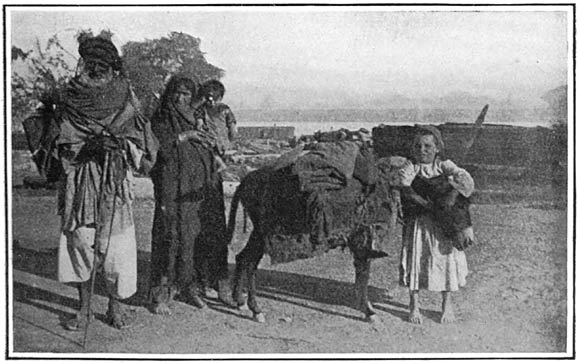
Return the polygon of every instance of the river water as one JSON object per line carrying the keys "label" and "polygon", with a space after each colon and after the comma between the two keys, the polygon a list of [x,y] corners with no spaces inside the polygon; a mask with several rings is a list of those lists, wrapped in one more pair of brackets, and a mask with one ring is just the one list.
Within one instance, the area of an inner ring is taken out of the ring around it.
{"label": "river water", "polygon": [[[295,127],[295,135],[313,134],[317,131],[328,131],[343,128],[354,130],[361,128],[371,129],[381,124],[392,125],[434,124],[453,123],[474,123],[481,110],[463,109],[452,110],[436,109],[423,110],[411,109],[358,110],[354,109],[340,110],[233,110],[237,120],[238,126],[259,126],[263,127],[284,126]],[[486,124],[499,124],[528,127],[538,126],[549,127],[551,123],[548,109],[494,110],[490,107],[484,120]]]}

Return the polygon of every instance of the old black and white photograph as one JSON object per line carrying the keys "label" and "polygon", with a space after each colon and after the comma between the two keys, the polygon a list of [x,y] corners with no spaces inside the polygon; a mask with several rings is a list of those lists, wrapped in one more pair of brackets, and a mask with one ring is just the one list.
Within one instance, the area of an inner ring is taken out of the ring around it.
{"label": "old black and white photograph", "polygon": [[445,3],[263,2],[166,4],[143,2],[78,3],[63,1],[42,4],[3,1],[4,64],[3,113],[4,231],[3,325],[4,359],[159,360],[316,360],[575,359],[575,139],[576,3]]}

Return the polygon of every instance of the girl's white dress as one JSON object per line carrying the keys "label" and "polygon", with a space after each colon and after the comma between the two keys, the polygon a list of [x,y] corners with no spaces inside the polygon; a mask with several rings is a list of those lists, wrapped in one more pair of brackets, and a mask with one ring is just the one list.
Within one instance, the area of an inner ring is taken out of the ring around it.
{"label": "girl's white dress", "polygon": [[[432,291],[455,291],[466,284],[466,278],[468,271],[466,257],[464,251],[459,251],[454,247],[451,239],[444,235],[441,229],[432,219],[430,215],[426,214],[407,220],[403,230],[403,243],[401,255],[400,274],[400,283],[412,290],[426,289]],[[474,182],[469,173],[449,160],[442,161],[437,158],[432,164],[415,164],[407,163],[402,169],[400,182],[404,186],[410,186],[413,180],[418,176],[429,179],[443,174],[449,176],[449,181],[453,187],[466,197],[470,196],[474,190]]]}

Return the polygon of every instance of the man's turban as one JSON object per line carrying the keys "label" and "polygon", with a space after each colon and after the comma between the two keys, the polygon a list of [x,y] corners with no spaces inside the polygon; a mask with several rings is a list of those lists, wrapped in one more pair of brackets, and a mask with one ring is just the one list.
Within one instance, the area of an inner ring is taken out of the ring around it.
{"label": "man's turban", "polygon": [[115,45],[108,39],[97,36],[95,37],[86,38],[79,42],[79,47],[78,51],[81,57],[86,61],[91,60],[107,64],[115,70],[121,70],[122,66],[121,57],[120,59],[119,53]]}

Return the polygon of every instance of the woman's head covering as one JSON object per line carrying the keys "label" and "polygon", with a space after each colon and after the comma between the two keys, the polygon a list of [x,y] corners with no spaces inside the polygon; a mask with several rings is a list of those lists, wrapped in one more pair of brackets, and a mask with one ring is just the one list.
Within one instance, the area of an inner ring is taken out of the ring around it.
{"label": "woman's head covering", "polygon": [[434,138],[436,143],[439,150],[439,152],[443,152],[444,148],[444,144],[441,133],[437,127],[432,125],[416,125],[415,127],[416,129],[415,136],[420,135],[433,135]]}
{"label": "woman's head covering", "polygon": [[79,38],[79,47],[78,51],[80,55],[85,61],[85,62],[90,60],[99,62],[109,65],[113,70],[120,71],[122,68],[122,62],[118,50],[111,40],[101,36],[91,37],[93,36],[84,36]]}

